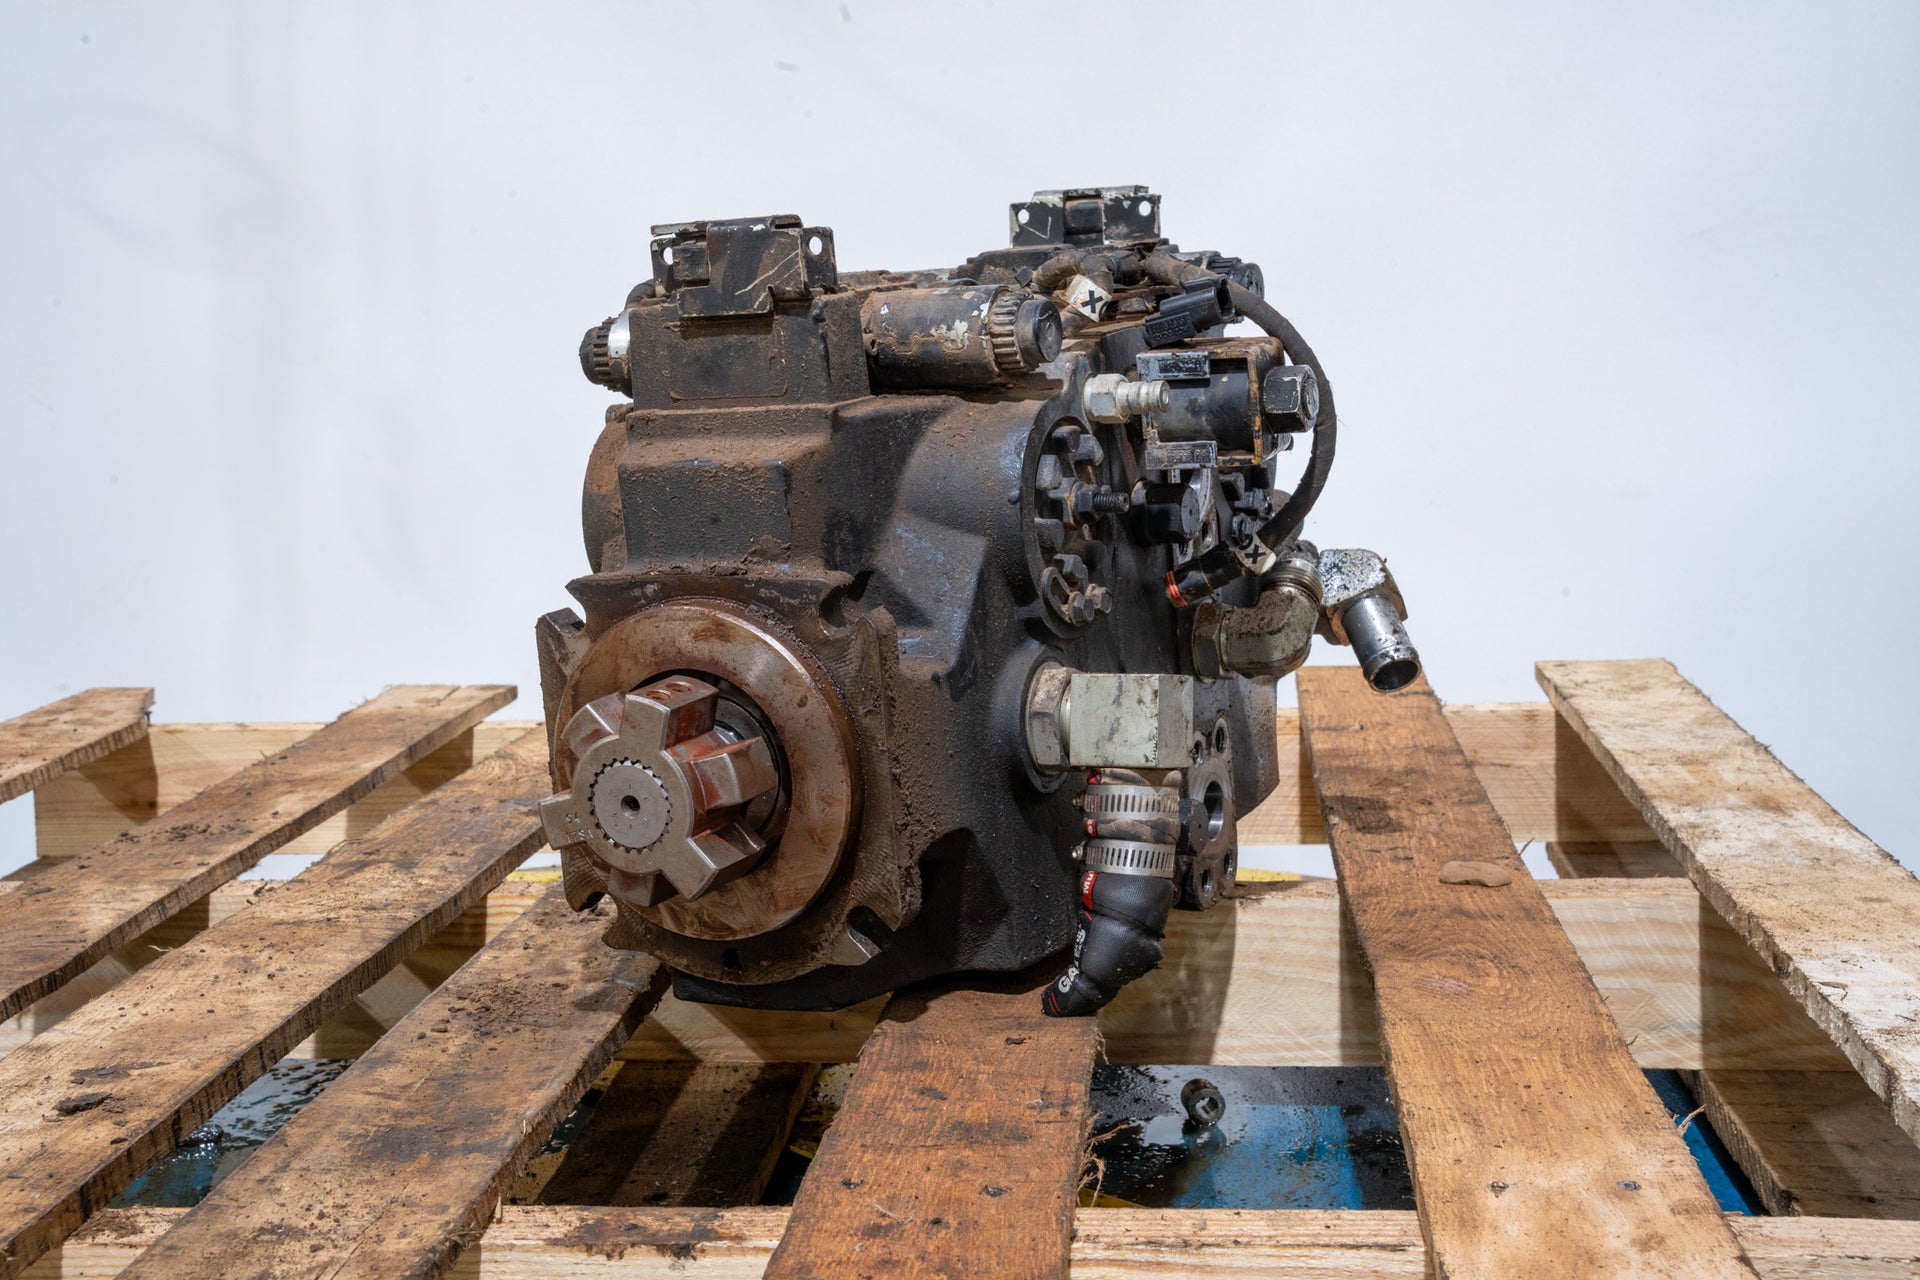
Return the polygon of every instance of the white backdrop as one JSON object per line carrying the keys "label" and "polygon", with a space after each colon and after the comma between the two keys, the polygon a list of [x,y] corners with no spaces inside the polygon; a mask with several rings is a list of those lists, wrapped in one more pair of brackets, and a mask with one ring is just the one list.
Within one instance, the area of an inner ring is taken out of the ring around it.
{"label": "white backdrop", "polygon": [[[0,12],[0,717],[93,684],[155,684],[160,719],[325,719],[392,681],[517,681],[521,716],[539,715],[530,626],[583,568],[577,487],[607,396],[578,375],[575,344],[645,272],[648,223],[778,211],[834,226],[843,267],[946,265],[1003,240],[1006,204],[1044,186],[1143,181],[1162,193],[1171,236],[1253,259],[1332,372],[1343,412],[1340,462],[1310,531],[1324,545],[1369,545],[1391,555],[1434,686],[1449,700],[1537,699],[1533,659],[1666,655],[1873,836],[1910,862],[1920,848],[1920,807],[1912,803],[1916,549],[1914,349],[1920,344],[1920,7],[1726,5],[1551,6],[877,4],[13,3]],[[0,811],[0,856],[29,839],[23,801]]]}

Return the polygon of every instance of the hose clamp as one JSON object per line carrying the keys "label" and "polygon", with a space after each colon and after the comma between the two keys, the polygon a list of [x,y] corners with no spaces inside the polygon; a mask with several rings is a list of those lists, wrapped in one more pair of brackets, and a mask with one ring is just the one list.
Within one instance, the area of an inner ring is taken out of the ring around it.
{"label": "hose clamp", "polygon": [[1098,873],[1142,876],[1171,879],[1175,873],[1176,846],[1094,838],[1085,843],[1085,865],[1087,870]]}

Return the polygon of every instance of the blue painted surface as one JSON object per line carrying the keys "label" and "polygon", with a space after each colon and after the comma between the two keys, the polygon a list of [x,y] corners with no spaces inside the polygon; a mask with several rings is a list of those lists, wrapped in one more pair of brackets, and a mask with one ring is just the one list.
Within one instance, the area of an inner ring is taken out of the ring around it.
{"label": "blue painted surface", "polygon": [[[1094,1077],[1095,1106],[1103,1113],[1102,1130],[1120,1129],[1094,1148],[1108,1166],[1102,1194],[1148,1207],[1358,1209],[1413,1208],[1410,1179],[1382,1069],[1174,1067],[1100,1067]],[[1723,1211],[1752,1215],[1764,1211],[1750,1185],[1704,1117],[1694,1117],[1684,1138]],[[1211,1081],[1227,1099],[1227,1113],[1217,1128],[1196,1132],[1186,1124],[1179,1098],[1181,1086],[1196,1075]],[[1648,1071],[1648,1079],[1676,1122],[1698,1105],[1677,1071]]]}
{"label": "blue painted surface", "polygon": [[[1764,1213],[1764,1208],[1754,1190],[1717,1134],[1702,1115],[1694,1118],[1685,1131],[1684,1138],[1722,1211],[1750,1216]],[[1667,1110],[1679,1120],[1691,1114],[1699,1104],[1676,1070],[1650,1070],[1645,1073]]]}

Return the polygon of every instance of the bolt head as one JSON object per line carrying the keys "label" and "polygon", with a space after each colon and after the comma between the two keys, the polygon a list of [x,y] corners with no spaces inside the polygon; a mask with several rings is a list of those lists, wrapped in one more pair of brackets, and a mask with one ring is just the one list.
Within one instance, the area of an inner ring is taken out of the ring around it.
{"label": "bolt head", "polygon": [[1261,399],[1263,411],[1273,428],[1284,433],[1302,432],[1311,429],[1318,415],[1320,406],[1320,391],[1317,378],[1310,366],[1288,365],[1270,371],[1262,383]]}

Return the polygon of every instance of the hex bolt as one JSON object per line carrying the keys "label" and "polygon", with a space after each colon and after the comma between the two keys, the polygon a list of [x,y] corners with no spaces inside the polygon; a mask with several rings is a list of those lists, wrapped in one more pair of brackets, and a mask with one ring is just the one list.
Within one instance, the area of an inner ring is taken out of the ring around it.
{"label": "hex bolt", "polygon": [[1317,378],[1310,366],[1288,365],[1274,369],[1264,379],[1261,386],[1261,407],[1276,429],[1284,433],[1301,432],[1311,429],[1319,414],[1320,392]]}

